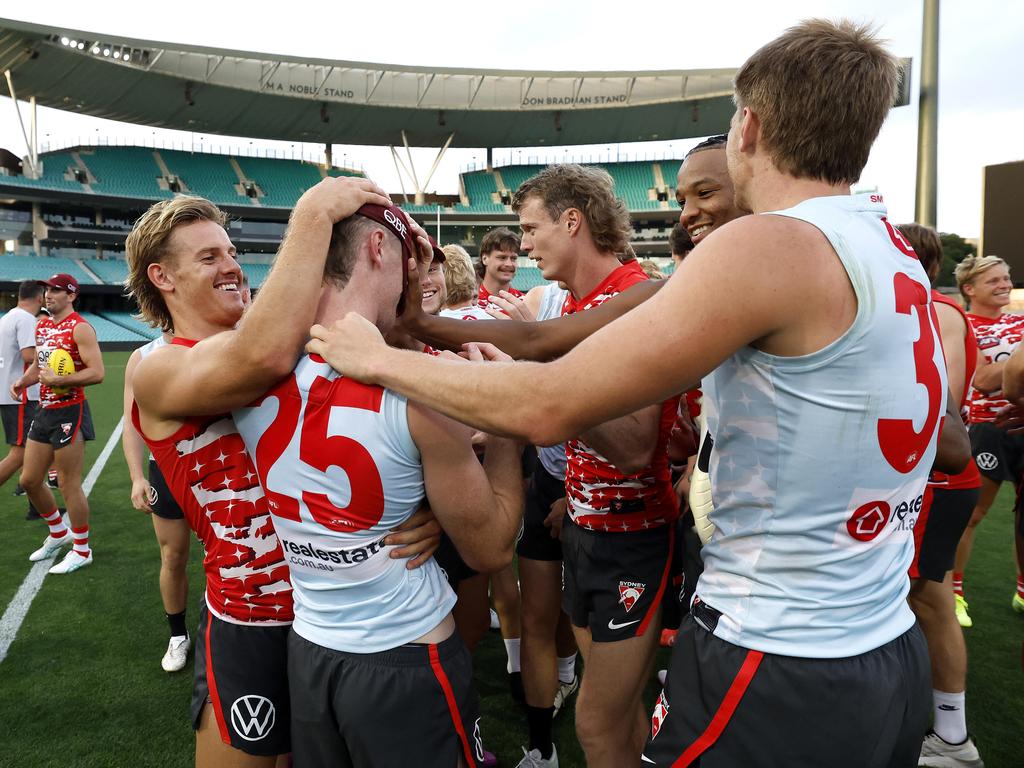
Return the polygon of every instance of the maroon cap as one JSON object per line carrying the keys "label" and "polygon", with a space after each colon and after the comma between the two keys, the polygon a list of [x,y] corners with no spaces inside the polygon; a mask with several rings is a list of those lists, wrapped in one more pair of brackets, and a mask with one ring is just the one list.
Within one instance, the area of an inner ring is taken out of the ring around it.
{"label": "maroon cap", "polygon": [[65,291],[69,293],[77,293],[79,289],[79,285],[76,279],[71,275],[64,273],[59,273],[52,276],[47,280],[36,281],[40,284]]}
{"label": "maroon cap", "polygon": [[[382,224],[398,237],[401,242],[407,258],[412,257],[418,258],[419,251],[409,218],[403,210],[395,206],[383,206],[372,204],[365,204],[356,213]],[[434,253],[434,259],[445,260],[445,256],[434,240],[428,236]]]}
{"label": "maroon cap", "polygon": [[443,264],[446,260],[446,256],[434,238],[428,234],[428,238],[433,252],[433,260],[442,262]]}

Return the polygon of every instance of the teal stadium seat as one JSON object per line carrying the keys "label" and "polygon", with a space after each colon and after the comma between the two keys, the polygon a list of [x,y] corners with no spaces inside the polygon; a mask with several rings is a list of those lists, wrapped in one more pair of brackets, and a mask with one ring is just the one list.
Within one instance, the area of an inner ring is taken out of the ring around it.
{"label": "teal stadium seat", "polygon": [[652,164],[648,162],[634,162],[630,163],[611,163],[599,165],[614,178],[616,195],[625,201],[629,210],[633,211],[661,209],[658,199],[650,200],[647,192],[656,186]]}
{"label": "teal stadium seat", "polygon": [[545,280],[542,276],[541,269],[534,267],[518,267],[512,286],[518,290],[525,292],[535,287],[540,286],[547,285],[549,281]]}
{"label": "teal stadium seat", "polygon": [[507,212],[506,207],[500,203],[495,203],[492,198],[493,193],[498,192],[494,174],[488,171],[468,172],[462,175],[464,187],[470,202],[468,206],[461,204],[456,205],[456,211],[475,212],[484,212],[503,213]]}
{"label": "teal stadium seat", "polygon": [[31,187],[82,192],[84,188],[79,182],[73,179],[69,180],[63,178],[69,169],[77,166],[72,157],[71,151],[61,151],[42,154],[40,158],[43,168],[43,176],[38,179],[29,179],[23,176],[0,176],[0,183],[10,184],[25,187]]}
{"label": "teal stadium seat", "polygon": [[102,316],[91,312],[81,312],[82,317],[92,325],[100,343],[109,342],[133,342],[144,343],[150,339]]}
{"label": "teal stadium seat", "polygon": [[129,312],[124,311],[104,310],[99,314],[105,319],[130,332],[132,332],[146,340],[151,340],[160,335],[160,331],[137,319]]}
{"label": "teal stadium seat", "polygon": [[0,258],[0,281],[19,282],[25,280],[44,280],[57,273],[64,273],[69,274],[76,278],[80,285],[97,285],[97,281],[87,274],[76,262],[71,259],[60,257],[45,257],[17,255],[10,253],[4,253]]}
{"label": "teal stadium seat", "polygon": [[240,265],[245,275],[248,277],[251,289],[258,289],[266,279],[269,273],[271,265],[263,263],[247,263],[241,262]]}
{"label": "teal stadium seat", "polygon": [[666,161],[664,160],[659,162],[662,172],[665,184],[672,192],[670,198],[674,195],[674,191],[677,185],[677,177],[681,162],[680,160],[672,160]]}
{"label": "teal stadium seat", "polygon": [[163,175],[154,157],[154,150],[142,147],[95,147],[79,149],[79,155],[95,178],[92,188],[94,192],[115,196],[152,199],[165,199],[173,197],[173,192],[159,188],[158,180]]}
{"label": "teal stadium seat", "polygon": [[[305,161],[284,160],[248,157],[235,157],[236,161],[247,179],[256,183],[263,193],[260,202],[263,206],[287,208],[292,208],[300,196],[308,189],[321,181],[323,177],[319,166]],[[331,176],[362,176],[360,173],[333,168],[327,174]]]}
{"label": "teal stadium seat", "polygon": [[237,174],[232,167],[228,156],[222,155],[177,151],[161,150],[160,154],[169,171],[183,181],[189,193],[203,197],[220,204],[246,205],[250,203],[250,198],[238,192],[235,187],[240,184]]}
{"label": "teal stadium seat", "polygon": [[127,280],[128,270],[126,262],[122,259],[90,259],[84,260],[84,264],[98,276],[105,284],[114,285],[122,284]]}

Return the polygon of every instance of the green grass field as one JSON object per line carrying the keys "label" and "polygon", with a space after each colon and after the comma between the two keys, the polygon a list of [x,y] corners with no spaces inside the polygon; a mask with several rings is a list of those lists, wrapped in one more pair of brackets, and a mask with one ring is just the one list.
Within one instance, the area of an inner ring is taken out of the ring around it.
{"label": "green grass field", "polygon": [[[130,508],[127,470],[119,448],[112,456],[90,496],[95,564],[70,576],[47,576],[0,670],[0,768],[80,768],[137,767],[184,768],[193,762],[193,740],[188,714],[192,668],[170,676],[159,668],[168,635],[157,588],[159,556],[148,517]],[[1009,608],[1014,582],[1009,489],[1004,488],[987,521],[981,526],[966,586],[975,626],[966,632],[970,656],[968,719],[988,768],[1018,768],[1024,764],[1022,650],[1024,619]],[[525,737],[525,718],[508,697],[504,652],[499,635],[492,631],[476,651],[476,677],[482,705],[484,742],[508,768],[517,764]],[[13,479],[0,493],[4,546],[0,552],[0,611],[5,610],[29,570],[28,555],[46,535],[43,523],[23,521],[26,500],[12,496]],[[107,381],[89,391],[98,438],[87,447],[87,471],[104,446],[120,416],[121,386],[127,353],[107,353]],[[574,737],[572,707],[555,724],[556,741],[562,768],[584,765],[582,754]],[[200,547],[193,545],[189,620],[193,628],[203,584]],[[652,702],[656,683],[647,688]]]}

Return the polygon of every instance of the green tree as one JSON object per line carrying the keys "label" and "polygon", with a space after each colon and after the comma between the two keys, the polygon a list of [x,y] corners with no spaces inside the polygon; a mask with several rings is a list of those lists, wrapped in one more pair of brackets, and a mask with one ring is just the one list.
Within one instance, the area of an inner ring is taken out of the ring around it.
{"label": "green tree", "polygon": [[941,286],[955,286],[954,269],[967,256],[976,254],[976,246],[969,243],[956,233],[939,233],[943,251],[943,259],[936,285]]}

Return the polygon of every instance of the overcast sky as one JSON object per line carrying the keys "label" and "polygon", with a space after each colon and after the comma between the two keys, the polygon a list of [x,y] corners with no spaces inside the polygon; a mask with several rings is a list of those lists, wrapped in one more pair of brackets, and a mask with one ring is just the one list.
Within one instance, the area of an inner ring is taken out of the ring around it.
{"label": "overcast sky", "polygon": [[[731,3],[520,0],[506,4],[449,0],[443,3],[395,2],[355,6],[351,3],[209,1],[154,5],[120,2],[89,3],[45,0],[35,4],[6,5],[0,15],[86,31],[250,51],[399,64],[553,70],[679,69],[739,66],[748,55],[794,22],[811,16],[846,17],[875,23],[894,54],[914,58],[914,94],[920,77],[921,0],[777,0],[772,3],[737,0]],[[939,176],[938,228],[975,238],[980,232],[982,168],[988,164],[1024,159],[1024,5],[990,0],[946,0],[940,18]],[[917,117],[916,105],[893,110],[875,146],[859,186],[882,191],[893,219],[906,222],[914,217]],[[65,144],[83,137],[154,139],[154,130],[40,108],[39,141]],[[398,191],[398,179],[387,148],[335,146],[335,161],[358,165],[390,191]],[[427,191],[456,192],[458,171],[485,158],[482,150],[450,149]],[[0,145],[22,156],[26,153],[14,107],[4,88],[0,104]],[[228,145],[224,137],[157,130],[158,141]],[[681,152],[696,140],[620,146],[622,153]],[[425,171],[434,158],[434,149],[414,152],[417,167]],[[607,147],[571,148],[578,156],[605,154]],[[290,143],[254,142],[290,151]],[[549,151],[549,158],[564,156],[560,148]],[[522,159],[541,150],[522,150]],[[519,154],[502,152],[495,161]],[[323,149],[306,145],[307,153]]]}

